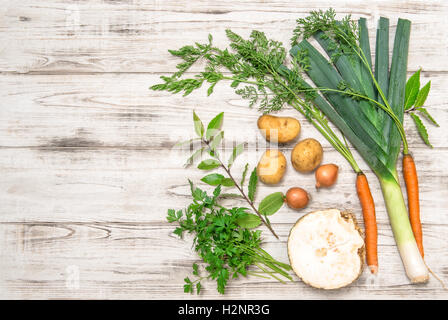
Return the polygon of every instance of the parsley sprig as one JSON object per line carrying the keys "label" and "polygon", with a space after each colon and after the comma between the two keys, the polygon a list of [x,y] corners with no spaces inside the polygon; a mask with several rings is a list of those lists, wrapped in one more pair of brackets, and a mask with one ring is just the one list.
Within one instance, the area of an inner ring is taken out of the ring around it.
{"label": "parsley sprig", "polygon": [[[172,209],[168,210],[167,220],[171,223],[178,223],[178,227],[174,230],[175,234],[182,238],[185,232],[194,235],[194,249],[206,265],[204,271],[200,272],[198,264],[193,264],[193,278],[185,277],[184,292],[189,293],[200,293],[202,286],[201,281],[205,279],[216,280],[218,293],[224,294],[226,285],[230,279],[251,275],[267,278],[272,278],[284,283],[284,278],[292,281],[292,277],[287,273],[292,268],[287,264],[278,261],[261,248],[261,230],[251,230],[238,224],[249,215],[247,208],[241,207],[225,208],[219,204],[222,187],[218,185],[214,190],[212,195],[196,187],[189,181],[193,201],[186,209],[176,211]],[[254,266],[259,271],[252,271]]]}

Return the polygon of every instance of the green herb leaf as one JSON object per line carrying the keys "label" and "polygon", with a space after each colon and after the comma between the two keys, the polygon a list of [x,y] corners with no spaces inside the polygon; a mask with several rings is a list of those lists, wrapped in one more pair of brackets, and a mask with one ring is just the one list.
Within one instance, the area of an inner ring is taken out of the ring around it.
{"label": "green herb leaf", "polygon": [[198,266],[196,263],[193,263],[192,268],[193,266],[193,275],[199,276],[197,275],[199,275]]}
{"label": "green herb leaf", "polygon": [[219,130],[222,124],[224,113],[222,112],[219,114],[211,120],[207,127],[206,135],[206,139],[209,140],[210,140],[211,137],[216,135],[217,134],[217,130]]}
{"label": "green herb leaf", "polygon": [[192,293],[193,291],[193,284],[189,278],[187,276],[184,280],[185,284],[184,285],[184,292],[187,293]]}
{"label": "green herb leaf", "polygon": [[257,186],[258,178],[256,170],[256,167],[255,167],[252,172],[249,179],[248,193],[248,197],[253,203],[254,199]]}
{"label": "green herb leaf", "polygon": [[197,150],[189,157],[184,165],[186,167],[187,167],[193,163],[195,159],[196,158],[200,155],[201,155],[205,148],[206,147],[203,147]]}
{"label": "green herb leaf", "polygon": [[240,183],[241,185],[241,187],[243,187],[247,173],[249,165],[250,164],[246,163],[244,170],[242,174],[242,178]]}
{"label": "green herb leaf", "polygon": [[207,96],[210,96],[213,92],[215,86],[217,82],[215,82],[208,88],[207,92]]}
{"label": "green herb leaf", "polygon": [[423,115],[430,121],[435,125],[438,127],[439,127],[439,125],[436,121],[429,113],[426,108],[422,107],[418,107],[420,108],[415,109]]}
{"label": "green herb leaf", "polygon": [[196,285],[196,293],[199,294],[201,290],[202,286],[201,287],[201,282],[197,282]]}
{"label": "green herb leaf", "polygon": [[175,234],[179,236],[180,237],[182,237],[183,233],[183,229],[179,227],[178,227],[172,232]]}
{"label": "green herb leaf", "polygon": [[232,154],[230,158],[229,157],[228,166],[230,168],[235,160],[244,150],[244,143],[241,143],[233,148]]}
{"label": "green herb leaf", "polygon": [[224,268],[220,270],[219,275],[217,280],[218,286],[217,290],[218,290],[219,293],[224,294],[225,292],[225,287],[229,278],[229,273],[227,269],[225,268]]}
{"label": "green herb leaf", "polygon": [[408,80],[406,84],[405,95],[405,110],[409,109],[413,106],[416,101],[417,96],[419,92],[420,86],[420,71],[422,70],[419,70],[413,74]]}
{"label": "green herb leaf", "polygon": [[218,185],[213,192],[214,199],[215,198],[216,198],[220,196],[221,192],[221,185]]}
{"label": "green herb leaf", "polygon": [[181,147],[182,146],[187,144],[192,145],[195,141],[199,141],[202,139],[198,138],[194,138],[186,141],[181,141],[175,144],[174,147],[177,148]]}
{"label": "green herb leaf", "polygon": [[226,187],[231,187],[235,185],[232,179],[228,178],[224,178],[221,180],[221,184]]}
{"label": "green herb leaf", "polygon": [[265,197],[261,202],[258,209],[259,213],[266,216],[271,215],[277,212],[282,206],[284,202],[284,196],[282,192],[275,192]]}
{"label": "green herb leaf", "polygon": [[222,183],[222,181],[224,178],[224,176],[220,174],[214,173],[203,177],[201,180],[202,181],[212,186],[216,186]]}
{"label": "green herb leaf", "polygon": [[424,104],[426,100],[430,90],[431,85],[431,81],[429,81],[419,92],[416,99],[415,106],[417,108],[422,107]]}
{"label": "green herb leaf", "polygon": [[219,198],[243,198],[240,194],[232,193],[224,193],[220,195]]}
{"label": "green herb leaf", "polygon": [[253,214],[247,214],[247,215],[239,217],[236,221],[239,226],[245,228],[250,229],[258,227],[261,223],[261,220],[257,215]]}
{"label": "green herb leaf", "polygon": [[426,144],[432,148],[433,147],[429,141],[428,133],[427,132],[426,128],[423,123],[420,117],[413,113],[410,114],[413,119],[415,123],[419,133],[421,137],[425,143]]}
{"label": "green herb leaf", "polygon": [[[170,223],[174,222],[179,220],[180,216],[179,218],[177,214],[176,216],[176,213],[174,209],[168,209],[167,220]],[[182,215],[182,211],[180,211],[181,213]]]}
{"label": "green herb leaf", "polygon": [[224,132],[222,131],[221,131],[215,135],[211,141],[209,145],[210,148],[213,152],[214,154],[216,151],[216,149],[221,142],[224,136]]}
{"label": "green herb leaf", "polygon": [[209,170],[214,169],[220,167],[220,163],[218,160],[212,159],[208,159],[203,161],[198,165],[198,169],[203,170]]}
{"label": "green herb leaf", "polygon": [[196,111],[193,111],[193,115],[194,127],[196,132],[199,137],[203,137],[204,131],[204,127],[202,122],[195,112]]}

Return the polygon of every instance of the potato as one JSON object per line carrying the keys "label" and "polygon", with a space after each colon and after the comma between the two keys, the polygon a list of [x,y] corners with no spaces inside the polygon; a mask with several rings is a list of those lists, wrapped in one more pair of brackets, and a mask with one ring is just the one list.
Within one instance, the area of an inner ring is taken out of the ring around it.
{"label": "potato", "polygon": [[293,166],[297,171],[305,173],[313,171],[317,166],[321,163],[323,155],[323,150],[321,144],[316,140],[312,138],[308,138],[299,142],[292,151],[291,155],[291,159]]}
{"label": "potato", "polygon": [[259,118],[257,123],[258,127],[263,135],[267,141],[273,142],[284,143],[290,142],[296,138],[300,132],[301,127],[300,123],[297,119],[290,117],[280,117],[268,115],[264,115]]}
{"label": "potato", "polygon": [[286,168],[286,159],[282,152],[278,150],[270,149],[265,152],[261,158],[257,166],[257,174],[259,178],[263,183],[268,184],[275,184],[279,183],[283,176],[285,172]]}

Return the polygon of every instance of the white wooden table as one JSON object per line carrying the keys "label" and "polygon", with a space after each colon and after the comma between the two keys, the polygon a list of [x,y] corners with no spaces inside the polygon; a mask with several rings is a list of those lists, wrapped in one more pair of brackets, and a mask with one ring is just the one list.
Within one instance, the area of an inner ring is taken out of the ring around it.
{"label": "white wooden table", "polygon": [[[246,36],[254,27],[287,44],[296,19],[314,9],[326,9],[329,1],[161,1],[99,1],[37,0],[11,1],[1,0],[0,10],[0,298],[183,299],[191,298],[264,299],[403,299],[448,298],[448,294],[434,278],[424,285],[410,285],[406,277],[395,245],[377,180],[364,163],[360,161],[368,176],[376,200],[379,229],[380,275],[374,279],[366,271],[354,285],[338,291],[328,292],[313,289],[298,281],[284,285],[273,281],[251,277],[231,282],[224,297],[216,293],[215,283],[206,281],[203,295],[192,296],[182,293],[183,278],[191,273],[191,264],[199,259],[191,249],[191,238],[181,240],[171,234],[174,226],[167,223],[165,217],[168,208],[182,209],[190,201],[187,177],[198,182],[202,173],[194,168],[182,169],[186,155],[173,152],[172,148],[179,139],[193,134],[191,114],[193,107],[206,122],[220,111],[225,111],[224,127],[228,142],[261,142],[256,126],[257,110],[252,110],[224,84],[209,98],[203,89],[185,98],[147,90],[150,85],[157,83],[160,75],[175,70],[176,61],[166,51],[196,41],[205,41],[208,33],[213,33],[216,45],[226,45],[224,30],[229,27]],[[427,263],[439,276],[448,281],[448,106],[446,102],[446,89],[448,85],[448,3],[444,1],[331,1],[332,5],[341,16],[350,13],[367,18],[373,45],[377,18],[381,15],[391,18],[391,32],[395,32],[396,18],[401,17],[413,20],[408,72],[423,68],[423,81],[433,80],[428,105],[442,127],[428,126],[434,150],[427,148],[418,137],[413,123],[407,117],[406,126],[420,175],[423,229]],[[301,186],[312,191],[314,198],[307,210],[329,207],[349,208],[362,221],[354,184],[355,176],[348,165],[310,125],[303,120],[301,138],[316,137],[325,147],[324,161],[338,163],[342,171],[336,188],[315,193],[313,175],[300,175],[290,167],[282,183],[275,187],[260,187],[258,199],[273,191],[285,191],[292,186]],[[287,261],[286,240],[290,227],[303,213],[293,212],[285,207],[271,219],[281,239],[277,240],[263,227],[264,248],[280,260]],[[246,153],[246,158],[253,166],[260,152],[253,148]],[[285,108],[280,114],[300,117],[293,109]],[[241,173],[245,158],[235,164],[235,173]],[[289,156],[292,145],[281,149]]]}

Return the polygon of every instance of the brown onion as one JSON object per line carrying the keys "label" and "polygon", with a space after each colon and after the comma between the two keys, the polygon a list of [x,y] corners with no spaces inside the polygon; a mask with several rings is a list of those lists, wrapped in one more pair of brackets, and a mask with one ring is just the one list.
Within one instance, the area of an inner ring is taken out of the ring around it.
{"label": "brown onion", "polygon": [[334,164],[324,164],[326,165],[322,165],[316,170],[315,174],[316,182],[316,188],[325,187],[329,187],[333,185],[336,181],[338,176],[338,166]]}
{"label": "brown onion", "polygon": [[288,190],[286,194],[286,202],[289,207],[296,210],[299,209],[304,208],[308,203],[310,199],[310,198],[308,194],[304,189],[297,187],[293,187]]}

